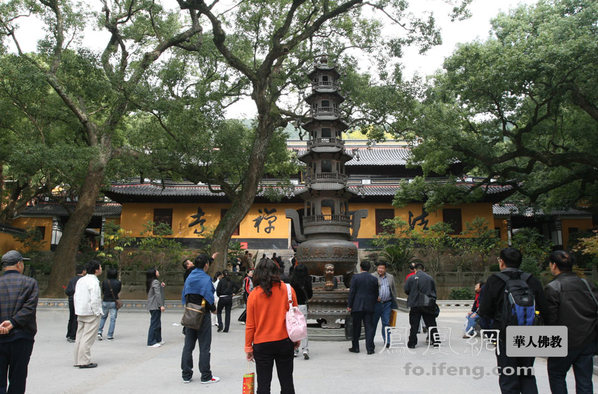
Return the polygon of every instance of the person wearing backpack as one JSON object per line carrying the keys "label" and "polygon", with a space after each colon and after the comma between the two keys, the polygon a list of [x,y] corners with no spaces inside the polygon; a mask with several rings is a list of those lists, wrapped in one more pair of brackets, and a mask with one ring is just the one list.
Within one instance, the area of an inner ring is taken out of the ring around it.
{"label": "person wearing backpack", "polygon": [[[537,310],[543,318],[546,314],[546,302],[541,282],[530,274],[524,272],[519,269],[522,259],[521,251],[510,247],[501,250],[498,260],[501,272],[490,276],[485,285],[478,312],[481,317],[493,320],[492,328],[500,330],[496,353],[499,376],[499,385],[502,393],[538,393],[535,376],[531,369],[535,361],[535,357],[507,357],[505,343],[506,327],[512,325],[533,325],[536,317]],[[526,317],[519,322],[511,311],[518,311],[520,316]],[[510,375],[502,373],[507,366],[509,371],[516,371]],[[515,301],[515,305],[510,303],[509,298]]]}
{"label": "person wearing backpack", "polygon": [[549,381],[552,393],[567,393],[566,376],[569,369],[573,366],[576,384],[576,393],[594,393],[592,380],[593,368],[593,356],[596,351],[598,331],[598,291],[585,280],[578,277],[572,270],[574,259],[570,254],[562,250],[551,252],[549,259],[549,267],[555,278],[544,288],[548,306],[545,322],[548,325],[566,325],[568,330],[568,353],[566,357],[549,357],[547,365]]}

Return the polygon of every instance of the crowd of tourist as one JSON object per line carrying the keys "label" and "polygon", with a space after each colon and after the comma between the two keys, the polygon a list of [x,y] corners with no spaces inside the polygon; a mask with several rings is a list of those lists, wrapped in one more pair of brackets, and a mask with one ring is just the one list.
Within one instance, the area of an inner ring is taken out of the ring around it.
{"label": "crowd of tourist", "polygon": [[[536,378],[533,373],[534,357],[511,357],[507,355],[505,335],[507,326],[537,324],[566,326],[568,330],[568,354],[564,357],[549,357],[547,365],[550,389],[554,393],[567,393],[565,378],[570,368],[574,369],[577,393],[593,393],[592,377],[593,367],[592,357],[598,351],[598,305],[596,288],[573,271],[574,257],[563,250],[551,252],[548,265],[555,279],[543,287],[539,279],[520,270],[522,255],[518,249],[504,248],[498,258],[500,271],[475,284],[475,297],[471,311],[467,315],[463,339],[469,339],[481,330],[494,330],[499,334],[494,338],[500,390],[504,393],[538,393]],[[287,275],[281,257],[274,255],[268,259],[264,254],[256,265],[247,251],[239,260],[238,271],[244,274],[241,287],[232,279],[229,271],[217,272],[213,279],[207,272],[215,259],[204,254],[182,261],[185,272],[181,302],[205,306],[205,310],[217,316],[217,320],[203,319],[197,328],[183,327],[184,341],[181,358],[181,373],[184,384],[192,381],[193,373],[193,351],[198,343],[200,381],[204,384],[216,383],[221,379],[211,373],[210,354],[213,323],[222,334],[229,331],[233,295],[242,294],[246,308],[239,319],[245,326],[245,350],[247,361],[255,361],[258,393],[269,393],[275,363],[282,393],[294,393],[293,372],[294,358],[301,354],[306,361],[310,359],[308,338],[296,342],[290,341],[285,322],[285,316],[290,304],[298,307],[307,319],[307,306],[313,295],[312,278],[306,266],[292,259]],[[26,258],[16,251],[10,251],[2,256],[3,274],[0,281],[0,392],[24,392],[28,365],[36,332],[37,281],[22,274]],[[105,279],[101,284],[98,278],[102,273],[101,263],[92,259],[86,266],[76,266],[76,273],[64,290],[69,299],[69,318],[66,337],[69,342],[74,342],[74,367],[85,369],[98,367],[91,359],[91,348],[96,338],[102,341],[104,325],[111,316],[106,340],[114,340],[121,285],[115,269],[109,268]],[[390,346],[391,315],[397,307],[397,292],[394,279],[384,262],[377,262],[375,271],[371,273],[371,262],[363,260],[360,264],[360,273],[352,275],[347,307],[351,317],[353,339],[349,352],[358,354],[362,323],[365,328],[365,345],[367,354],[375,355],[374,336],[379,322],[385,346]],[[424,320],[430,346],[438,347],[441,343],[436,320],[440,312],[435,281],[425,271],[422,263],[412,265],[403,287],[407,297],[410,327],[407,348],[416,348]],[[150,313],[147,346],[156,348],[164,344],[161,333],[161,314],[165,309],[164,284],[157,269],[151,268],[146,273],[147,309]],[[508,368],[518,371],[514,374],[499,373]]]}

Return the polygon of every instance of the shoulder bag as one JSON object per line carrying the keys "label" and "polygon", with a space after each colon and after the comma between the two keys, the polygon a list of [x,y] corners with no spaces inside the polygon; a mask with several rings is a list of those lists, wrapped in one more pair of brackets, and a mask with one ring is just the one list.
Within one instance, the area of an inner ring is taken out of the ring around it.
{"label": "shoulder bag", "polygon": [[185,304],[183,317],[182,318],[181,323],[184,327],[193,329],[197,330],[200,328],[204,318],[207,312],[206,309],[206,303],[205,298],[200,305],[188,302]]}
{"label": "shoulder bag", "polygon": [[289,284],[285,284],[287,291],[288,298],[289,304],[289,308],[286,314],[286,326],[289,338],[292,342],[297,342],[307,337],[307,325],[305,317],[298,307],[293,306],[291,287]]}

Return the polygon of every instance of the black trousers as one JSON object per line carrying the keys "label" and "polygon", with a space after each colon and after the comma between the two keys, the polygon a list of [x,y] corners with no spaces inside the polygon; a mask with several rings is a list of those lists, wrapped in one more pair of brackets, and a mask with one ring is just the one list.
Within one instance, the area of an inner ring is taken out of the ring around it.
{"label": "black trousers", "polygon": [[[32,351],[34,342],[32,339],[19,339],[14,341],[0,344],[0,394],[8,393],[9,394],[18,394],[25,393],[27,373],[28,373],[28,365]],[[9,383],[7,387],[7,377]]]}
{"label": "black trousers", "polygon": [[506,347],[502,338],[499,341],[500,354],[496,354],[497,360],[497,365],[499,368],[499,386],[503,394],[538,394],[535,375],[533,373],[534,357],[508,357],[506,354]]}
{"label": "black trousers", "polygon": [[374,326],[374,311],[370,312],[359,311],[357,312],[351,312],[353,327],[353,331],[352,348],[359,351],[359,339],[361,334],[361,330],[362,320],[365,330],[365,338],[366,350],[369,352],[373,352],[375,347],[374,344],[375,327]]}
{"label": "black trousers", "polygon": [[69,339],[76,339],[76,333],[78,324],[77,321],[77,317],[75,313],[74,305],[74,301],[73,300],[69,298],[69,319],[67,327],[67,331],[66,338]]}
{"label": "black trousers", "polygon": [[232,297],[224,296],[219,298],[218,302],[217,311],[218,322],[219,330],[223,328],[222,315],[222,311],[224,308],[225,312],[224,332],[229,332],[231,314],[232,304]]}
{"label": "black trousers", "polygon": [[595,344],[587,344],[586,346],[577,348],[569,348],[567,357],[554,357],[548,358],[547,367],[551,392],[555,394],[567,394],[566,376],[568,371],[573,367],[573,371],[575,378],[577,394],[591,394],[594,392],[592,379],[593,371],[593,359]]}
{"label": "black trousers", "polygon": [[281,389],[281,394],[295,394],[293,379],[294,344],[288,338],[283,340],[270,342],[266,342],[253,345],[253,350],[257,376],[257,394],[269,394],[271,389],[272,371],[274,362],[276,362],[277,373]]}
{"label": "black trousers", "polygon": [[[409,312],[410,332],[408,343],[408,346],[415,346],[417,343],[417,333],[419,328],[420,320],[422,317],[427,328],[436,327],[435,306],[429,307],[421,307],[411,307]],[[436,342],[435,338],[437,330],[435,329],[431,329],[427,332],[430,338],[430,343],[433,344]]]}

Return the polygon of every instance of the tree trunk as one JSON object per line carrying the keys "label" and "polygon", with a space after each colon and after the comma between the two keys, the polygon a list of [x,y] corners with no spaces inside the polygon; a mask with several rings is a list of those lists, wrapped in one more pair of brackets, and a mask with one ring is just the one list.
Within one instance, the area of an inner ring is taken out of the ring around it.
{"label": "tree trunk", "polygon": [[48,284],[48,287],[45,293],[46,297],[64,297],[64,287],[75,273],[76,258],[82,236],[89,223],[94,211],[99,192],[104,179],[105,170],[108,159],[106,155],[100,155],[104,157],[93,156],[90,160],[86,178],[81,190],[74,212],[70,215],[54,255],[54,260]]}
{"label": "tree trunk", "polygon": [[[209,272],[212,276],[217,270],[222,270],[226,267],[227,259],[228,245],[233,231],[245,216],[253,204],[263,174],[264,164],[268,147],[275,128],[276,128],[275,120],[258,102],[259,119],[254,142],[252,148],[251,160],[245,173],[245,180],[243,184],[242,191],[235,196],[227,196],[232,200],[231,208],[226,213],[214,231],[214,237],[210,249],[212,253],[220,252],[214,263],[210,268]],[[271,106],[267,106],[268,110]]]}

